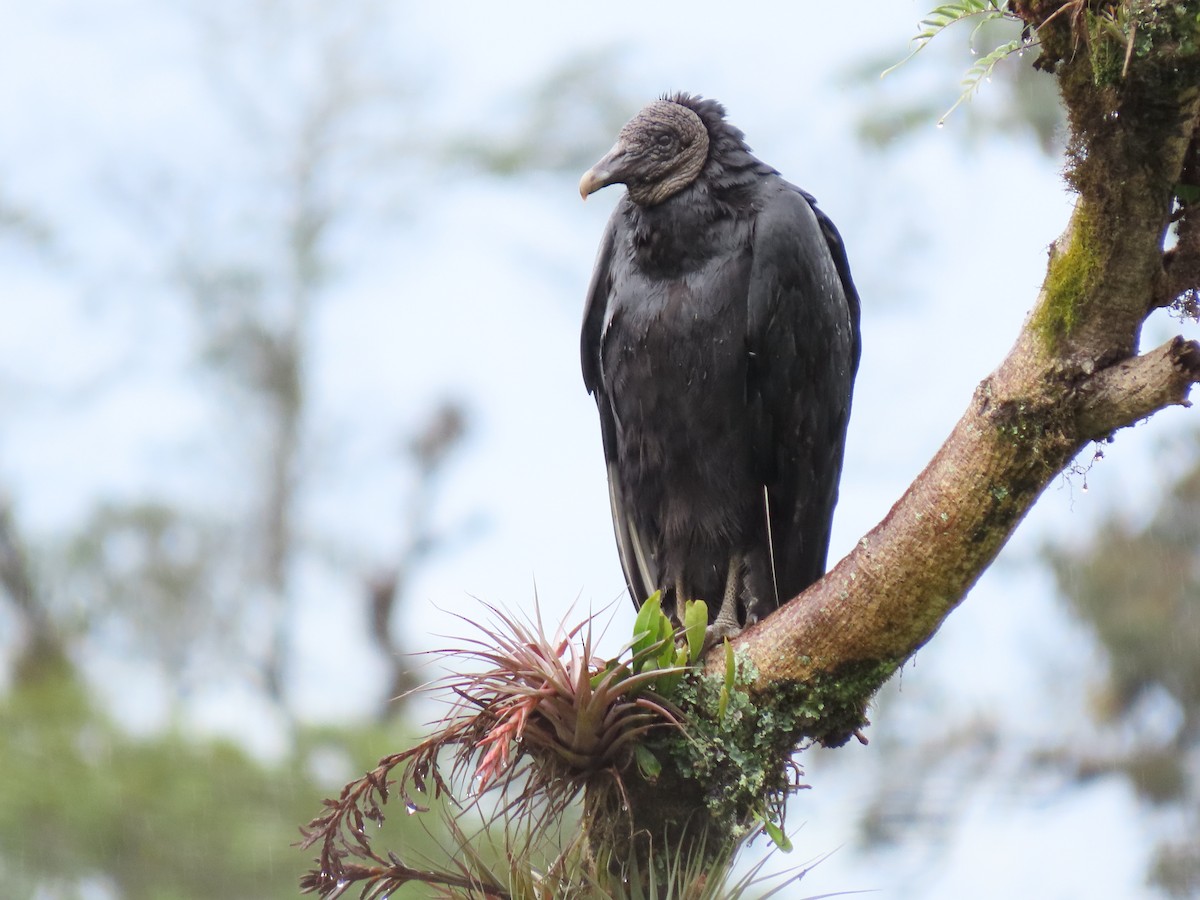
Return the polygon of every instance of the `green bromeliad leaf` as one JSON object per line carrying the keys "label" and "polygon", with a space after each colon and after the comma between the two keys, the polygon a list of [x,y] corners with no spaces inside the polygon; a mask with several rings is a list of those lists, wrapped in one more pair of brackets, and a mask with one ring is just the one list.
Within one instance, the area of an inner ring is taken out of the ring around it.
{"label": "green bromeliad leaf", "polygon": [[670,632],[670,624],[661,610],[661,591],[656,591],[642,604],[636,617],[631,648],[633,655],[635,671],[641,672],[650,662],[650,651],[663,640],[663,621],[666,620],[668,636]]}
{"label": "green bromeliad leaf", "polygon": [[688,647],[687,662],[694,663],[698,660],[703,650],[704,639],[708,623],[708,608],[706,602],[701,600],[693,600],[685,603],[683,624]]}

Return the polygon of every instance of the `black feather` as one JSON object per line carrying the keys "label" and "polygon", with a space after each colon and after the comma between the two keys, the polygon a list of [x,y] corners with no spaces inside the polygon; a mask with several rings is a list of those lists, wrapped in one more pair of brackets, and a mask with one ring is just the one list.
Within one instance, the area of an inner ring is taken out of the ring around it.
{"label": "black feather", "polygon": [[614,521],[623,566],[635,604],[659,588],[669,600],[679,584],[688,598],[706,599],[713,617],[724,593],[730,558],[745,560],[741,619],[757,619],[823,575],[860,346],[859,303],[839,233],[812,198],[752,155],[741,131],[726,122],[721,104],[685,93],[662,98],[693,110],[709,134],[707,158],[695,179],[660,203],[642,206],[622,197],[603,237],[587,300],[582,337],[583,380],[597,402],[609,473]]}

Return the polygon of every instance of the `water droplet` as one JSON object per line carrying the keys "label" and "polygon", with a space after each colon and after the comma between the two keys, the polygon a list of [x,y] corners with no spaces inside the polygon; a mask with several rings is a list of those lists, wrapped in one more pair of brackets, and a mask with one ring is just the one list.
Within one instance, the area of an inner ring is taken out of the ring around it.
{"label": "water droplet", "polygon": [[936,128],[940,129],[944,128],[945,123],[944,120],[939,120],[936,124]]}
{"label": "water droplet", "polygon": [[990,75],[985,77],[986,82],[990,84],[992,80]]}
{"label": "water droplet", "polygon": [[405,806],[407,814],[412,815],[418,813],[421,809],[412,801],[407,799]]}
{"label": "water droplet", "polygon": [[1088,483],[1084,482],[1081,489],[1082,493],[1087,493],[1089,489]]}
{"label": "water droplet", "polygon": [[1018,58],[1023,58],[1024,52],[1026,52],[1022,49],[1017,52]]}
{"label": "water droplet", "polygon": [[973,57],[977,55],[977,50],[973,47],[970,48],[970,53]]}

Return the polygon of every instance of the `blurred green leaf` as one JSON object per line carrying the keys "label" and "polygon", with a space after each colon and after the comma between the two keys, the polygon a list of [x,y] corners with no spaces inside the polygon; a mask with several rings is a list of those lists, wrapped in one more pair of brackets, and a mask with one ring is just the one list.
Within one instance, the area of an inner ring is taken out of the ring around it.
{"label": "blurred green leaf", "polygon": [[[45,885],[54,884],[71,895],[70,884],[99,880],[124,900],[223,900],[231,897],[292,898],[308,859],[289,845],[295,841],[297,824],[310,819],[317,799],[330,788],[313,774],[322,768],[336,780],[373,762],[381,748],[397,737],[383,730],[312,730],[299,733],[294,753],[271,763],[258,762],[231,742],[172,731],[141,738],[128,737],[104,713],[65,660],[17,683],[0,702],[0,858],[3,862],[5,898],[44,896]],[[431,849],[434,842],[417,822],[401,815],[387,824],[401,840]]]}
{"label": "blurred green leaf", "polygon": [[790,839],[779,826],[765,817],[759,817],[764,831],[780,851],[787,853],[793,851],[793,845]]}
{"label": "blurred green leaf", "polygon": [[653,753],[642,743],[636,743],[634,746],[636,762],[640,772],[645,779],[652,782],[661,774],[662,768],[661,763]]}

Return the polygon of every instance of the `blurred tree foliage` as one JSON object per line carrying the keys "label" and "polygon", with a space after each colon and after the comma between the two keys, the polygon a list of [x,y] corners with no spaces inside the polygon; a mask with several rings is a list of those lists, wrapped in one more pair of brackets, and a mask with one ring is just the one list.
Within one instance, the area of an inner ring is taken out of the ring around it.
{"label": "blurred tree foliage", "polygon": [[[840,75],[841,84],[855,93],[859,139],[866,145],[885,150],[947,119],[955,138],[968,144],[996,137],[1033,139],[1046,154],[1061,153],[1064,118],[1054,79],[1045,77],[1030,65],[1037,51],[1021,51],[999,62],[985,78],[970,86],[964,79],[983,54],[1020,36],[1019,23],[997,18],[972,29],[970,20],[956,26],[923,49],[920,64],[896,66],[896,58],[880,56],[860,62]],[[972,95],[982,92],[981,102],[954,104],[964,91]],[[956,74],[965,81],[959,89],[954,88]]]}
{"label": "blurred tree foliage", "polygon": [[1193,897],[1200,894],[1200,439],[1189,444],[1196,456],[1189,471],[1173,485],[1145,525],[1133,528],[1124,517],[1113,516],[1102,522],[1093,538],[1081,548],[1048,547],[1045,553],[1063,598],[1099,640],[1108,662],[1106,676],[1092,711],[1111,738],[1102,746],[1062,748],[1051,757],[1083,780],[1114,772],[1127,778],[1143,802],[1155,807],[1176,807],[1176,838],[1163,840],[1156,852],[1151,879],[1173,897]]}
{"label": "blurred tree foliage", "polygon": [[[235,743],[201,739],[174,730],[140,738],[126,734],[106,717],[73,668],[61,658],[43,657],[25,667],[17,684],[0,702],[0,754],[6,773],[0,781],[0,878],[6,898],[104,896],[153,900],[292,897],[305,860],[287,845],[296,837],[296,823],[311,814],[314,798],[329,790],[331,783],[370,764],[397,736],[369,728],[299,732],[292,753],[270,764],[257,762]],[[433,839],[416,828],[408,827],[403,841],[419,853],[432,847]],[[317,778],[316,768],[327,768],[327,779]]]}
{"label": "blurred tree foliage", "polygon": [[[195,383],[212,402],[201,440],[218,445],[240,487],[231,506],[162,489],[101,499],[70,534],[32,536],[21,524],[21,504],[0,493],[0,625],[8,625],[0,667],[0,894],[6,898],[208,898],[293,896],[306,858],[290,846],[323,797],[402,740],[392,723],[408,709],[393,699],[410,686],[397,620],[410,580],[430,557],[464,536],[434,528],[439,490],[472,422],[461,401],[413,398],[395,384],[398,413],[422,412],[416,427],[395,428],[410,491],[398,502],[402,539],[389,560],[343,552],[332,536],[307,532],[298,512],[320,474],[312,464],[317,437],[328,444],[310,399],[316,314],[359,261],[344,237],[363,227],[404,219],[431,170],[466,167],[483,178],[580,168],[580,160],[611,136],[631,106],[602,74],[614,56],[568,62],[518,100],[503,135],[489,123],[460,130],[428,125],[433,89],[398,59],[387,6],[368,0],[339,4],[265,0],[248,4],[186,4],[177,12],[197,47],[191,78],[211,105],[221,158],[197,174],[160,149],[131,147],[125,160],[94,159],[98,180],[118,175],[105,215],[128,222],[159,276],[154,283],[121,283],[118,301],[89,309],[96,316],[121,305],[174,304],[193,328]],[[362,650],[384,666],[378,719],[349,726],[317,727],[298,721],[293,694],[299,570],[314,561],[339,570],[348,592],[328,601],[369,623]],[[255,760],[241,744],[197,735],[185,725],[190,703],[215,684],[249,693],[287,746],[270,764]],[[127,734],[99,697],[138,704],[146,686],[107,683],[97,657],[123,660],[168,692],[166,720],[147,736]],[[0,238],[16,253],[41,253],[56,237],[54,215],[10,201],[0,183]],[[434,842],[417,820],[400,817],[392,843],[420,856]],[[86,294],[94,273],[63,267],[63,277]],[[590,111],[586,121],[564,119],[563,103]]]}
{"label": "blurred tree foliage", "polygon": [[13,237],[18,238],[38,248],[44,248],[50,243],[51,231],[48,224],[37,212],[7,196],[3,185],[0,185],[0,237]]}

